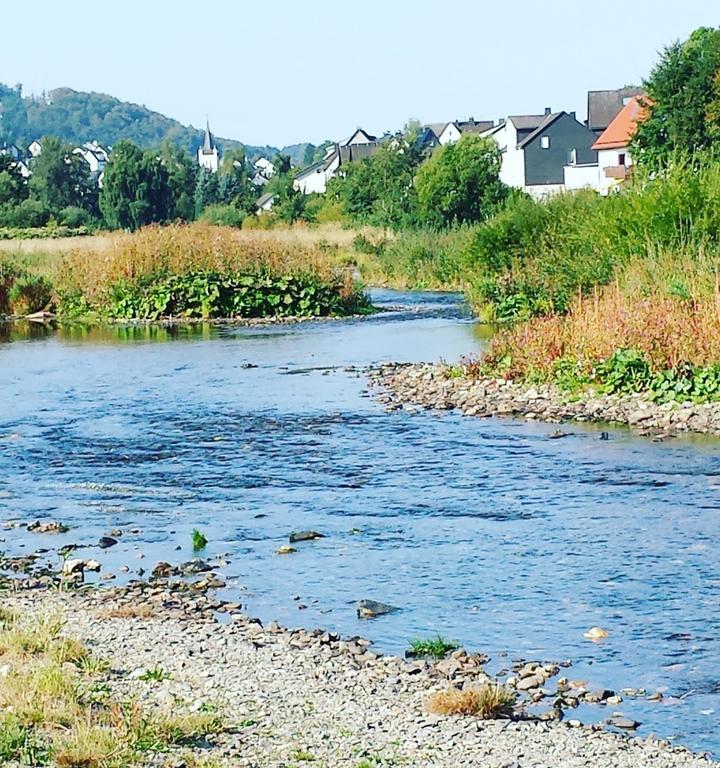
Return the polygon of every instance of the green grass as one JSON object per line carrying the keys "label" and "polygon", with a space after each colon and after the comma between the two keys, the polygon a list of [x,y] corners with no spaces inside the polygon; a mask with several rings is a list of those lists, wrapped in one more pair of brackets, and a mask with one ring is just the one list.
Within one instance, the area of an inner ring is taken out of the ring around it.
{"label": "green grass", "polygon": [[171,675],[161,667],[156,667],[154,668],[145,670],[138,678],[139,680],[147,682],[162,682],[171,678]]}
{"label": "green grass", "polygon": [[410,648],[414,656],[420,658],[430,658],[439,660],[444,658],[450,653],[459,647],[459,642],[447,639],[438,634],[436,637],[424,639],[412,639],[410,642]]}

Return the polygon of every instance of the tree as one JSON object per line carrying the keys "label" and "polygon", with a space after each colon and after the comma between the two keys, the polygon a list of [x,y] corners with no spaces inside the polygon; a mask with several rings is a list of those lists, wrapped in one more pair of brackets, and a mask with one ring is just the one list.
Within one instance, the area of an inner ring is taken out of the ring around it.
{"label": "tree", "polygon": [[295,188],[292,176],[288,174],[274,176],[265,187],[267,193],[275,195],[273,203],[272,213],[278,219],[288,224],[292,224],[304,218],[307,204],[307,196]]}
{"label": "tree", "polygon": [[242,148],[237,148],[226,153],[219,171],[218,186],[218,200],[221,204],[232,205],[242,211],[252,211],[257,197],[257,190],[252,184],[249,177],[246,155]]}
{"label": "tree", "polygon": [[190,221],[195,217],[195,202],[194,198],[196,186],[198,166],[184,149],[174,145],[167,139],[163,144],[160,157],[161,162],[168,176],[168,219]]}
{"label": "tree", "polygon": [[683,43],[677,42],[665,49],[660,60],[644,84],[648,97],[645,103],[650,115],[638,127],[633,143],[638,162],[651,166],[661,165],[677,152],[692,154],[710,148],[720,137],[720,30],[709,28],[699,28]]}
{"label": "tree", "polygon": [[343,166],[343,176],[333,180],[328,189],[328,195],[341,203],[346,213],[356,221],[397,228],[412,224],[415,207],[415,191],[413,187],[413,179],[421,159],[417,146],[416,138],[413,133],[394,137],[386,141],[371,157]]}
{"label": "tree", "polygon": [[28,194],[27,183],[20,170],[17,164],[9,154],[0,154],[0,204],[18,205],[27,198]]}
{"label": "tree", "polygon": [[144,152],[129,141],[121,141],[115,147],[105,170],[103,187],[100,197],[100,207],[107,224],[112,227],[134,230],[148,224],[167,220],[170,212],[169,187],[169,174],[159,158],[153,152]]}
{"label": "tree", "polygon": [[499,179],[501,164],[501,152],[494,140],[473,134],[462,136],[459,142],[438,148],[420,168],[415,179],[418,219],[423,224],[437,228],[458,224],[485,220],[507,196],[508,188]]}
{"label": "tree", "polygon": [[289,155],[279,152],[274,155],[272,162],[275,168],[275,174],[282,176],[288,174],[292,168],[291,159]]}
{"label": "tree", "polygon": [[30,196],[39,202],[52,214],[56,215],[62,210],[70,206],[83,208],[95,211],[97,199],[97,183],[91,176],[89,167],[83,158],[72,152],[72,147],[55,137],[49,136],[42,140],[42,154],[33,161],[29,188]]}

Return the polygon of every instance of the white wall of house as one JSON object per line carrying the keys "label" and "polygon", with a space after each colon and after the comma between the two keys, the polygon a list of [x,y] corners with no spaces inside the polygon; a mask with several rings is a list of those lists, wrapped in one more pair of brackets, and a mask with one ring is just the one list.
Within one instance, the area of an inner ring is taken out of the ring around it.
{"label": "white wall of house", "polygon": [[454,123],[448,123],[438,138],[441,145],[445,145],[458,142],[461,137],[461,133]]}
{"label": "white wall of house", "polygon": [[32,157],[36,157],[40,156],[42,152],[42,148],[40,143],[36,140],[29,145],[28,150]]}
{"label": "white wall of house", "polygon": [[615,149],[603,149],[598,151],[599,179],[600,186],[599,187],[601,194],[608,195],[613,191],[623,182],[619,179],[608,176],[607,170],[613,168],[618,168],[622,166],[629,168],[634,164],[630,153],[627,148],[617,148]]}
{"label": "white wall of house", "polygon": [[524,191],[536,200],[543,200],[565,191],[565,188],[563,184],[545,184],[543,185],[536,185],[524,186]]}
{"label": "white wall of house", "polygon": [[355,133],[350,136],[344,143],[343,141],[343,146],[350,146],[362,144],[367,144],[372,143],[372,139],[366,133],[363,129],[358,129]]}
{"label": "white wall of house", "polygon": [[525,165],[524,150],[517,147],[518,140],[517,131],[512,121],[508,120],[501,126],[484,134],[494,139],[503,153],[500,174],[500,179],[509,186],[521,189],[525,187]]}
{"label": "white wall of house", "polygon": [[327,183],[327,179],[321,166],[313,171],[297,176],[293,183],[294,188],[306,195],[315,193],[322,194],[326,191]]}
{"label": "white wall of house", "polygon": [[593,189],[600,192],[600,169],[598,164],[587,164],[583,165],[568,165],[564,167],[564,173],[565,189],[569,191],[575,191],[583,189]]}

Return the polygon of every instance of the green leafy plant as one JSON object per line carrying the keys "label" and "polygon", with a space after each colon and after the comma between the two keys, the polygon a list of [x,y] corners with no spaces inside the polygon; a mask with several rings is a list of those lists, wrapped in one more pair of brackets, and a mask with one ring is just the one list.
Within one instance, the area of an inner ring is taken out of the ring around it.
{"label": "green leafy plant", "polygon": [[412,639],[410,642],[410,649],[413,656],[420,658],[424,658],[443,659],[451,652],[457,649],[459,645],[456,641],[448,640],[439,634],[435,637],[426,639]]}
{"label": "green leafy plant", "polygon": [[161,667],[158,666],[150,669],[145,670],[137,679],[147,682],[163,682],[171,677],[169,673]]}
{"label": "green leafy plant", "polygon": [[207,546],[208,542],[206,536],[202,532],[197,529],[193,529],[192,536],[193,550],[198,551],[203,549]]}

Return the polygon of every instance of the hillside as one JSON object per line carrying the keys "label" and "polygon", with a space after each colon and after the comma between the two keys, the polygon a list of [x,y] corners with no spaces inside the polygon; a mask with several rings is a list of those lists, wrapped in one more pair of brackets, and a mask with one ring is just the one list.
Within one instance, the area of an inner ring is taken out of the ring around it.
{"label": "hillside", "polygon": [[[123,138],[144,147],[155,147],[168,139],[194,153],[201,144],[204,136],[203,130],[184,125],[144,106],[122,101],[106,94],[81,92],[68,88],[55,89],[39,97],[23,97],[21,87],[13,88],[0,84],[0,143],[14,143],[24,148],[34,139],[51,134],[76,145],[94,139],[104,145],[113,145]],[[216,137],[223,150],[244,146],[249,156],[260,155],[271,157],[279,150],[270,146],[261,147],[246,145],[239,141]]]}

